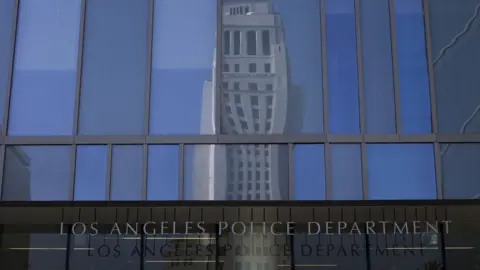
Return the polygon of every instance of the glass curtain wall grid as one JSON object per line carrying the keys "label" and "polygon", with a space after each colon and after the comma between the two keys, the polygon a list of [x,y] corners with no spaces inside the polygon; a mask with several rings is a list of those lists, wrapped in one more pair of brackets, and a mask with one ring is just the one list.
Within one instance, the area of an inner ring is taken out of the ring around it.
{"label": "glass curtain wall grid", "polygon": [[[3,200],[14,199],[9,182],[14,166],[51,155],[51,163],[39,161],[36,165],[56,171],[49,181],[62,192],[38,194],[31,199],[86,200],[191,199],[197,197],[189,191],[197,155],[210,156],[211,174],[216,176],[218,156],[236,155],[231,161],[231,169],[221,174],[236,173],[234,184],[249,184],[248,162],[260,162],[262,168],[276,154],[275,172],[279,175],[277,199],[380,199],[383,195],[395,200],[395,194],[384,193],[383,180],[404,177],[428,179],[418,184],[423,193],[408,195],[429,198],[476,198],[478,185],[472,183],[468,192],[454,181],[468,182],[478,178],[478,144],[480,140],[478,96],[472,86],[479,79],[470,71],[480,64],[475,57],[462,57],[463,49],[474,55],[479,34],[479,0],[466,0],[457,8],[450,8],[446,0],[387,0],[378,2],[355,0],[307,0],[293,4],[285,0],[265,0],[265,5],[253,6],[246,0],[169,1],[165,0],[89,0],[57,1],[5,0],[0,5],[0,97],[2,124],[0,141]],[[400,171],[403,165],[424,168],[415,175],[400,174],[394,177],[376,168],[383,166]],[[161,187],[162,183],[151,182],[149,175],[163,176],[165,169],[172,180],[165,191],[152,191],[149,187]],[[446,18],[456,19],[446,34],[441,34]],[[316,183],[305,182],[308,170],[319,176]],[[98,185],[97,191],[86,198],[80,191]],[[238,199],[259,199],[247,189]],[[267,199],[266,182],[262,182],[260,199]],[[352,168],[348,175],[342,169],[346,159]],[[312,185],[321,192],[310,194],[306,187]],[[342,185],[351,185],[352,191],[341,191]],[[459,81],[465,84],[459,89],[452,85]],[[217,199],[211,191],[205,199]],[[181,19],[189,16],[196,19],[191,22]],[[133,193],[123,194],[128,185]],[[99,169],[88,173],[92,165]],[[450,93],[459,93],[454,100]]]}

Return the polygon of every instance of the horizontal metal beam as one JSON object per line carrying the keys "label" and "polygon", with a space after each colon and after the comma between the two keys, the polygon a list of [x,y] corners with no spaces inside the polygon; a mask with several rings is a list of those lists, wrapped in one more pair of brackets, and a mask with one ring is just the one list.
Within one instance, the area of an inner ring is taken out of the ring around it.
{"label": "horizontal metal beam", "polygon": [[439,200],[434,199],[430,200],[278,200],[202,200],[170,200],[156,201],[152,200],[146,201],[139,200],[135,201],[120,201],[116,200],[104,201],[102,200],[98,201],[0,201],[0,208],[21,207],[53,207],[66,208],[71,207],[75,208],[82,207],[100,208],[107,207],[124,207],[128,208],[149,207],[277,207],[346,207],[350,206],[367,207],[391,207],[389,206],[401,207],[458,206],[480,206],[480,200],[464,199],[449,199]]}
{"label": "horizontal metal beam", "polygon": [[4,203],[0,205],[0,225],[13,225],[14,229],[30,224],[30,229],[40,225],[57,225],[57,231],[59,223],[71,224],[77,222],[106,224],[138,222],[143,223],[151,221],[174,221],[179,223],[200,221],[209,224],[217,223],[221,221],[232,222],[295,222],[299,224],[315,221],[344,221],[348,223],[352,222],[379,221],[442,221],[450,220],[454,223],[478,223],[480,211],[479,203],[472,200],[465,202],[433,201],[415,201],[416,204],[406,201],[367,201],[363,200],[338,203],[327,201],[304,202],[298,201],[269,202],[245,203],[222,201],[212,201],[208,203],[201,201],[190,202],[186,201],[162,202],[123,202],[123,207],[118,203],[93,202],[88,206],[72,203],[68,206],[60,206],[66,203],[49,203],[42,205],[18,206],[9,205]]}
{"label": "horizontal metal beam", "polygon": [[430,143],[438,142],[439,143],[480,143],[480,134],[376,134],[297,134],[293,135],[285,134],[280,134],[276,135],[170,135],[128,136],[19,136],[7,136],[2,139],[6,145],[60,145],[81,144],[286,144],[290,143],[307,144],[336,143]]}

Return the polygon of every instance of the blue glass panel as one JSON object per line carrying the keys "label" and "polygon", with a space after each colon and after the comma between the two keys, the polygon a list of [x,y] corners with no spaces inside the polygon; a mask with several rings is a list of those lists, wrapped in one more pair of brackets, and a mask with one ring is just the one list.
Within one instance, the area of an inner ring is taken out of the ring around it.
{"label": "blue glass panel", "polygon": [[213,134],[214,110],[212,103],[214,99],[212,79],[215,42],[216,20],[216,0],[177,0],[173,1],[167,0],[156,0],[154,4],[153,49],[150,106],[150,134]]}
{"label": "blue glass panel", "polygon": [[104,0],[100,1],[92,0],[87,0],[86,9],[82,75],[82,85],[80,103],[79,134],[84,135],[138,135],[144,133],[145,100],[147,55],[148,17],[148,0]]}
{"label": "blue glass panel", "polygon": [[358,85],[355,23],[354,4],[354,0],[325,0],[326,34],[327,65],[328,89],[329,132],[334,133],[359,133],[359,118]]}
{"label": "blue glass panel", "polygon": [[54,0],[36,1],[20,0],[15,54],[15,58],[11,98],[8,131],[8,135],[71,135],[73,129],[74,107],[79,29],[81,6],[81,0],[63,1]]}
{"label": "blue glass panel", "polygon": [[2,130],[4,109],[4,105],[5,91],[7,87],[10,64],[11,54],[11,42],[13,18],[14,14],[14,6],[15,0],[4,0],[0,2],[0,37],[2,37],[0,40],[0,131]]}
{"label": "blue glass panel", "polygon": [[368,133],[396,133],[394,93],[393,70],[390,25],[389,1],[376,1],[368,0],[366,1],[360,1],[360,15],[361,37],[363,60],[363,71],[365,131]]}
{"label": "blue glass panel", "polygon": [[350,144],[331,144],[331,155],[332,199],[337,200],[361,200],[363,196],[361,153],[360,145]]}
{"label": "blue glass panel", "polygon": [[139,145],[118,145],[113,146],[112,153],[111,184],[111,189],[110,200],[138,200],[142,199],[142,188],[143,180],[142,182],[143,165],[142,167],[143,159],[143,146]]}
{"label": "blue glass panel", "polygon": [[278,13],[281,19],[284,33],[283,37],[287,52],[287,63],[291,84],[288,97],[287,122],[285,133],[319,133],[323,132],[323,122],[322,67],[320,17],[320,1],[314,0],[291,1],[289,0],[273,0],[273,11]]}
{"label": "blue glass panel", "polygon": [[75,185],[74,200],[106,200],[106,188],[107,166],[107,159],[106,146],[102,145],[96,146],[92,145],[88,146],[77,146],[75,176]]}
{"label": "blue glass panel", "polygon": [[4,174],[2,197],[3,200],[21,200],[26,201],[45,200],[49,201],[56,200],[70,200],[70,162],[71,146],[10,146],[6,148]]}
{"label": "blue glass panel", "polygon": [[368,195],[369,199],[437,199],[433,150],[433,145],[429,144],[369,144],[367,147],[367,171]]}
{"label": "blue glass panel", "polygon": [[424,20],[422,6],[422,0],[394,0],[395,20],[395,25],[397,48],[398,76],[401,122],[401,133],[431,133],[431,119],[430,100],[428,76],[426,56],[426,50]]}
{"label": "blue glass panel", "polygon": [[449,0],[435,0],[428,3],[430,19],[432,56],[433,60],[435,85],[435,97],[437,112],[438,128],[440,132],[451,133],[480,133],[480,78],[478,70],[480,69],[480,26],[480,0],[465,0],[453,2]]}
{"label": "blue glass panel", "polygon": [[469,144],[445,144],[441,146],[442,175],[443,183],[443,194],[445,199],[479,199],[480,197],[480,175],[480,144],[467,143]]}
{"label": "blue glass panel", "polygon": [[294,194],[294,200],[322,200],[326,198],[325,181],[325,168],[324,145],[306,145],[295,145],[293,155]]}
{"label": "blue glass panel", "polygon": [[153,145],[148,147],[148,165],[147,188],[147,200],[178,200],[178,172],[179,168],[178,145]]}

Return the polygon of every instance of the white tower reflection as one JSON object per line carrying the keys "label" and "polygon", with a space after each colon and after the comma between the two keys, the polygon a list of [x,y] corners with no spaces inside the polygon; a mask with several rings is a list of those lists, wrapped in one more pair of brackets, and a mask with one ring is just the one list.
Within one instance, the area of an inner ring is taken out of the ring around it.
{"label": "white tower reflection", "polygon": [[[213,78],[217,68],[222,68],[222,85],[216,89],[215,80],[204,82],[201,127],[201,134],[257,135],[280,134],[292,132],[301,125],[301,108],[298,103],[300,95],[299,90],[291,84],[288,63],[288,56],[280,14],[273,12],[271,0],[225,0],[223,6],[223,50],[222,67],[217,67],[214,60]],[[286,147],[277,145],[245,145],[233,144],[224,146],[197,146],[195,150],[192,199],[209,200],[288,200],[288,153]],[[221,91],[222,100],[220,105],[221,124],[215,125],[215,89]],[[216,126],[220,126],[220,130],[216,130]]]}

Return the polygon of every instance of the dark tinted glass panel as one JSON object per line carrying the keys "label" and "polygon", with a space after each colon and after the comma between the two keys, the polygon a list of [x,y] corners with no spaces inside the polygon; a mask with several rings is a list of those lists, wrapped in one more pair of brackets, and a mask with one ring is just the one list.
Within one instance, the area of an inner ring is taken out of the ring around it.
{"label": "dark tinted glass panel", "polygon": [[75,181],[74,200],[105,200],[106,198],[107,161],[107,157],[106,146],[101,145],[97,146],[92,145],[90,146],[77,146],[75,176]]}
{"label": "dark tinted glass panel", "polygon": [[363,198],[362,185],[362,177],[361,154],[360,145],[348,144],[340,145],[342,144],[333,144],[331,147],[331,173],[332,199],[339,200],[360,200]]}
{"label": "dark tinted glass panel", "polygon": [[309,145],[295,145],[293,154],[294,194],[294,200],[322,200],[326,198],[325,189],[325,168],[324,145]]}
{"label": "dark tinted glass panel", "polygon": [[148,165],[147,188],[147,200],[178,200],[178,172],[179,168],[178,145],[153,145],[148,147]]}
{"label": "dark tinted glass panel", "polygon": [[110,200],[140,200],[142,197],[142,189],[143,179],[142,175],[143,169],[142,170],[143,158],[143,147],[140,145],[119,145],[113,146],[112,153],[111,184],[111,189]]}
{"label": "dark tinted glass panel", "polygon": [[[264,270],[290,268],[289,265],[291,258],[289,238],[285,234],[274,235],[268,232],[262,235],[252,235],[249,233],[241,235],[235,235],[230,232],[224,232],[218,242],[223,246],[232,247],[224,252],[220,249],[218,258],[221,263],[217,264],[223,266],[216,269],[232,269],[241,270],[245,269],[254,270],[260,269]],[[253,227],[254,232],[258,234],[263,231],[261,225],[256,228]]]}
{"label": "dark tinted glass panel", "polygon": [[[319,268],[347,270],[355,269],[356,270],[371,270],[366,267],[367,255],[365,248],[365,239],[364,235],[354,234],[349,234],[347,229],[345,233],[337,234],[338,230],[334,229],[336,232],[330,236],[324,233],[315,234],[316,230],[316,226],[312,226],[312,235],[305,233],[299,233],[294,235],[294,255],[295,269],[300,268],[312,269]],[[319,223],[322,227],[325,223]],[[324,226],[320,229],[325,230]],[[298,267],[300,265],[307,267]]]}
{"label": "dark tinted glass panel", "polygon": [[[180,239],[179,234],[169,235],[166,237],[146,237],[144,242],[145,252],[145,260],[144,267],[139,269],[148,270],[171,269],[203,269],[207,270],[214,269],[222,269],[222,267],[215,268],[216,251],[215,247],[216,239],[212,235],[207,233],[198,235],[199,234],[182,234],[182,237],[189,238],[188,240]],[[219,264],[223,264],[224,261],[221,257]],[[233,269],[225,267],[223,269]],[[186,245],[188,249],[184,249]]]}
{"label": "dark tinted glass panel", "polygon": [[367,146],[367,167],[368,199],[437,199],[433,150],[433,145],[429,144],[371,144]]}
{"label": "dark tinted glass panel", "polygon": [[441,146],[442,175],[443,179],[443,194],[445,199],[468,199],[466,198],[476,199],[480,198],[480,182],[477,180],[480,179],[480,144],[445,144]]}
{"label": "dark tinted glass panel", "polygon": [[234,145],[191,145],[185,146],[184,161],[184,199],[191,200],[287,200],[289,192],[288,173],[288,145],[244,145],[236,144]]}
{"label": "dark tinted glass panel", "polygon": [[66,269],[67,237],[56,233],[20,233],[12,227],[4,227],[4,230],[1,235],[0,244],[2,247],[0,266],[3,269],[13,269],[17,270],[24,269],[40,270],[47,269]]}
{"label": "dark tinted glass panel", "polygon": [[78,46],[78,41],[81,6],[81,0],[66,1],[48,0],[42,2],[20,0],[15,53],[15,58],[10,108],[8,134],[13,135],[71,135],[73,129],[74,107]]}
{"label": "dark tinted glass panel", "polygon": [[440,248],[439,237],[426,233],[411,234],[390,233],[384,234],[371,234],[367,235],[371,249],[370,256],[371,266],[371,270],[398,269],[444,269],[439,267],[442,262],[442,252]]}
{"label": "dark tinted glass panel", "polygon": [[[267,134],[318,133],[323,131],[321,38],[320,27],[320,3],[316,0],[305,0],[293,2],[289,0],[255,1],[252,3],[248,2],[250,13],[246,14],[231,12],[239,5],[246,5],[245,1],[239,0],[231,0],[223,3],[223,27],[225,31],[232,31],[232,49],[235,56],[224,54],[223,62],[232,66],[239,64],[239,72],[234,74],[228,73],[223,73],[222,81],[227,82],[231,85],[238,83],[238,88],[223,89],[221,133],[226,134]],[[233,110],[229,111],[234,96],[239,96],[239,102],[235,105],[243,108],[244,116],[239,115]],[[251,102],[252,98],[258,100],[257,105]],[[250,64],[254,64],[257,69],[250,69]],[[258,57],[258,55],[271,55],[271,57]],[[255,75],[248,73],[256,71]]]}
{"label": "dark tinted glass panel", "polygon": [[354,0],[325,0],[326,31],[327,69],[328,78],[329,132],[336,133],[359,133],[359,127],[358,81],[357,70],[356,38],[355,27]]}
{"label": "dark tinted glass panel", "polygon": [[428,2],[430,19],[432,51],[434,70],[436,102],[439,131],[450,133],[475,133],[480,131],[480,91],[478,91],[480,84],[480,77],[478,73],[480,66],[480,26],[479,11],[480,0],[464,0],[453,3],[448,0],[437,0]]}
{"label": "dark tinted glass panel", "polygon": [[429,88],[426,57],[424,20],[422,6],[422,0],[395,0],[394,4],[396,40],[397,44],[398,83],[399,87],[400,110],[401,118],[401,133],[427,133],[431,132],[431,118]]}
{"label": "dark tinted glass panel", "polygon": [[46,200],[50,201],[55,200],[66,200],[70,199],[70,162],[71,146],[11,146],[6,148],[4,174],[2,196],[2,200],[21,200],[25,201]]}
{"label": "dark tinted glass panel", "polygon": [[0,40],[0,121],[2,126],[3,124],[2,119],[3,121],[4,108],[4,104],[5,92],[7,87],[10,64],[11,55],[12,49],[11,51],[12,24],[13,24],[14,8],[15,0],[5,0],[0,2],[0,36],[2,37]]}
{"label": "dark tinted glass panel", "polygon": [[80,102],[79,135],[131,135],[144,133],[145,99],[147,57],[148,13],[148,1],[144,0],[133,1],[127,0],[87,0],[86,8],[82,76],[82,85]]}
{"label": "dark tinted glass panel", "polygon": [[361,37],[363,60],[363,83],[365,123],[365,131],[368,133],[396,133],[395,117],[393,70],[390,25],[389,1],[366,1],[359,1],[360,5],[360,15]]}
{"label": "dark tinted glass panel", "polygon": [[212,80],[215,42],[216,18],[216,0],[197,1],[193,0],[155,0],[154,5],[153,46],[150,109],[150,134],[214,134],[214,84]]}
{"label": "dark tinted glass panel", "polygon": [[[480,268],[480,259],[478,255],[478,251],[480,247],[480,229],[478,225],[478,215],[473,215],[474,217],[457,221],[455,218],[448,226],[448,233],[445,225],[444,227],[445,247],[446,247],[445,254],[445,261],[446,265],[445,269],[459,269],[472,270]],[[457,210],[456,212],[461,215],[469,215],[464,212],[469,210],[465,209],[461,212]],[[454,211],[448,211],[453,214]]]}
{"label": "dark tinted glass panel", "polygon": [[[136,270],[140,269],[142,249],[141,241],[140,237],[126,237],[118,236],[115,231],[113,235],[107,233],[101,233],[95,236],[84,235],[70,236],[69,255],[69,269],[74,270],[96,269],[101,270],[113,269],[132,270]],[[125,231],[120,224],[120,230]],[[134,227],[134,223],[130,224]]]}

